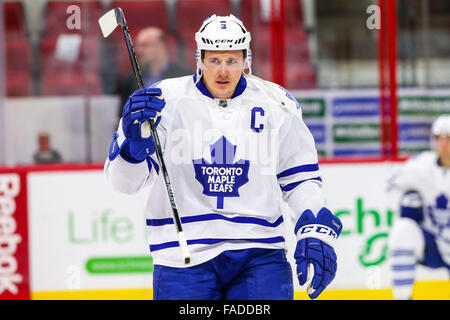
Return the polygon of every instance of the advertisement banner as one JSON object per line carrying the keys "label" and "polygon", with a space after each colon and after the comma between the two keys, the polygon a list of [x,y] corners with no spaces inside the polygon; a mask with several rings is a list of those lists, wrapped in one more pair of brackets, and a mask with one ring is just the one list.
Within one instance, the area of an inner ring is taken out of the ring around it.
{"label": "advertisement banner", "polygon": [[332,113],[334,117],[373,117],[379,115],[379,97],[357,97],[341,97],[332,99]]}
{"label": "advertisement banner", "polygon": [[326,128],[324,124],[312,124],[312,123],[307,125],[313,136],[315,141],[316,145],[319,145],[324,143],[327,141],[326,134]]}
{"label": "advertisement banner", "polygon": [[15,299],[30,299],[30,288],[28,234],[27,207],[27,194],[26,175],[23,171],[19,173],[12,170],[9,172],[0,171],[0,300]]}
{"label": "advertisement banner", "polygon": [[337,287],[375,289],[390,287],[388,256],[388,237],[398,215],[398,201],[395,195],[387,193],[387,180],[400,164],[379,162],[379,163],[360,164],[356,163],[348,164],[330,164],[321,166],[327,203],[333,213],[341,219],[343,226],[339,241],[337,241],[337,254],[339,258],[338,271],[333,286]]}
{"label": "advertisement banner", "polygon": [[148,188],[133,196],[115,192],[100,170],[93,171],[31,172],[28,177],[31,261],[32,288],[34,292],[84,290],[95,289],[152,288],[152,279],[153,263],[146,240],[145,209]]}
{"label": "advertisement banner", "polygon": [[333,141],[336,143],[375,143],[379,142],[380,137],[380,133],[379,124],[373,123],[362,123],[358,124],[346,123],[344,124],[337,124],[333,125]]}
{"label": "advertisement banner", "polygon": [[[380,131],[380,101],[379,92],[375,90],[321,90],[301,91],[292,91],[301,106],[304,119],[309,128],[317,129],[311,126],[323,124],[327,139],[323,142],[316,143],[320,156],[345,157],[374,157],[381,156]],[[401,155],[409,155],[429,149],[429,133],[432,122],[439,114],[450,114],[450,91],[443,89],[408,89],[399,89],[398,114],[398,126],[399,149]],[[317,130],[312,135],[322,137]],[[390,113],[385,113],[388,120]],[[390,101],[386,100],[387,106]]]}
{"label": "advertisement banner", "polygon": [[431,140],[431,123],[427,122],[404,122],[399,124],[399,140],[402,142],[422,142],[429,143]]}
{"label": "advertisement banner", "polygon": [[[56,299],[61,296],[70,297],[80,292],[82,298],[89,291],[89,297],[106,298],[109,292],[126,292],[142,290],[139,296],[151,299],[153,275],[153,260],[148,248],[145,210],[149,189],[145,188],[133,195],[126,195],[114,191],[100,169],[78,170],[65,169],[47,170],[43,167],[39,170],[0,173],[0,299],[32,299],[49,297]],[[398,218],[398,195],[386,189],[388,179],[404,162],[365,161],[367,162],[335,163],[326,162],[320,165],[327,207],[343,222],[343,229],[335,247],[338,258],[338,272],[329,289],[337,291],[354,290],[390,289],[389,235]],[[281,207],[285,220],[287,255],[295,275],[296,264],[293,255],[296,244],[292,222],[287,215],[293,214],[283,201]],[[417,279],[447,280],[446,270],[435,270],[418,267]],[[295,292],[304,292],[294,275]]]}
{"label": "advertisement banner", "polygon": [[410,95],[400,96],[398,106],[400,116],[415,116],[422,117],[420,116],[436,117],[441,114],[450,113],[450,96],[448,92],[446,94],[426,95],[408,96]]}
{"label": "advertisement banner", "polygon": [[304,118],[319,118],[323,119],[325,117],[326,111],[326,102],[324,98],[315,98],[311,97],[305,98],[301,97],[303,98],[297,98],[297,100],[300,105],[302,112],[303,119]]}

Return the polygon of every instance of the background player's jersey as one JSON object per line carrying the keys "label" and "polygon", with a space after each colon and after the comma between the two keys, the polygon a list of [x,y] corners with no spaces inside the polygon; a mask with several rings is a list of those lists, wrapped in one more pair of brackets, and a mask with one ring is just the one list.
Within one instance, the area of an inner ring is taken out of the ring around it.
{"label": "background player's jersey", "polygon": [[[316,213],[324,202],[320,187],[321,181],[314,139],[302,119],[300,106],[288,92],[273,83],[242,76],[232,99],[222,100],[212,98],[202,82],[195,82],[195,75],[161,81],[157,86],[162,89],[166,104],[161,114],[158,131],[168,172],[172,183],[176,201],[192,259],[192,266],[213,258],[223,251],[256,247],[269,248],[285,248],[283,216],[280,210],[280,201],[283,196],[295,213],[294,220],[306,209],[310,208]],[[174,223],[163,177],[157,174],[159,169],[155,153],[151,160],[132,165],[119,156],[114,161],[105,163],[106,172],[115,187],[123,192],[132,193],[145,186],[150,186],[146,223],[148,227],[149,246],[155,263],[177,267],[183,266]]]}
{"label": "background player's jersey", "polygon": [[416,156],[407,161],[402,169],[391,178],[390,184],[402,192],[415,191],[419,193],[422,201],[423,211],[423,218],[420,222],[421,227],[433,235],[435,239],[442,257],[447,264],[450,264],[450,206],[449,202],[450,194],[450,169],[442,167],[439,163],[437,154],[435,152],[427,151]]}

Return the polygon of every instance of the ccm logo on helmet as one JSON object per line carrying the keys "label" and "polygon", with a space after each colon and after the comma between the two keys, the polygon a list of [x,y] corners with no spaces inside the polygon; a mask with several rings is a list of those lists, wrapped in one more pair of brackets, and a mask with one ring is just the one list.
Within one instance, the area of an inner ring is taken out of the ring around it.
{"label": "ccm logo on helmet", "polygon": [[234,40],[224,39],[218,39],[214,41],[216,42],[214,43],[232,43],[233,41]]}

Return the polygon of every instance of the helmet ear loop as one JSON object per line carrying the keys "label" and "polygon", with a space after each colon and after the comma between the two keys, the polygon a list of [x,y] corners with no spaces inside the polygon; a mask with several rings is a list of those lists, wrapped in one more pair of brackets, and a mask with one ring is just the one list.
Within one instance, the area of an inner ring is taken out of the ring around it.
{"label": "helmet ear loop", "polygon": [[196,50],[195,56],[196,62],[196,80],[195,85],[197,85],[200,80],[202,76],[202,72],[201,65],[202,67],[201,56],[199,50]]}
{"label": "helmet ear loop", "polygon": [[[244,73],[246,75],[252,75],[252,71],[251,67],[252,61],[251,51],[249,48],[247,51],[247,56],[245,60]],[[247,69],[247,73],[246,71]]]}

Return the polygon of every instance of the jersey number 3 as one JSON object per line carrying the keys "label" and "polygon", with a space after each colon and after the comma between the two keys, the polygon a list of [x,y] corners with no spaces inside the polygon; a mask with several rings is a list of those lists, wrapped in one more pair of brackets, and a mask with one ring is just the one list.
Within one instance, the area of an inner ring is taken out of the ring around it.
{"label": "jersey number 3", "polygon": [[254,107],[251,112],[251,124],[250,126],[253,131],[257,133],[259,133],[264,129],[264,125],[262,122],[262,118],[264,115],[264,109],[260,107]]}

